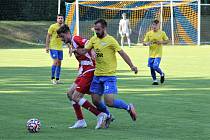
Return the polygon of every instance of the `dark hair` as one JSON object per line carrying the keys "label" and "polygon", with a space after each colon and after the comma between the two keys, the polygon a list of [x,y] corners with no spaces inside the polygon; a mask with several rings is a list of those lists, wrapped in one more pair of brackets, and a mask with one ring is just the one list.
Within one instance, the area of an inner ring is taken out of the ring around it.
{"label": "dark hair", "polygon": [[157,19],[153,21],[153,23],[158,24],[159,23],[159,19],[158,21]]}
{"label": "dark hair", "polygon": [[65,17],[61,14],[57,14],[57,18],[59,16]]}
{"label": "dark hair", "polygon": [[57,31],[58,36],[59,34],[64,33],[70,32],[70,30],[68,26],[69,25],[63,24],[65,25],[62,25]]}
{"label": "dark hair", "polygon": [[107,27],[107,23],[104,19],[100,19],[98,20],[94,23],[95,25],[99,23],[103,26],[103,28]]}

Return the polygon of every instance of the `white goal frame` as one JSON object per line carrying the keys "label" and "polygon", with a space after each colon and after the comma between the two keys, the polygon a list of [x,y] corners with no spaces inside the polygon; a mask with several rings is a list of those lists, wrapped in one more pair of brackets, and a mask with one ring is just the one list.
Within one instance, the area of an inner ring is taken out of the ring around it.
{"label": "white goal frame", "polygon": [[[201,5],[204,5],[202,4],[201,4],[201,0],[165,0],[169,2],[170,2],[171,20],[171,38],[172,44],[173,46],[175,42],[174,41],[174,24],[173,19],[174,21],[173,16],[173,2],[179,2],[184,1],[189,2],[187,1],[192,2],[197,2],[198,8],[198,16],[197,20],[198,24],[197,31],[197,45],[200,45],[201,36],[200,35],[201,29],[200,25],[202,24],[200,24],[201,18]],[[118,2],[127,1],[140,1],[138,0],[77,0],[75,1],[76,9],[76,21],[77,35],[79,35],[79,2],[85,2],[89,1],[87,2],[94,1],[120,1]],[[161,11],[160,20],[164,19],[163,18],[162,10],[164,6],[162,2],[164,2],[164,0],[143,0],[146,1],[152,1],[150,2],[155,1],[160,2],[161,6]],[[60,4],[58,4],[58,13],[60,13]],[[161,22],[161,29],[162,27],[162,20]],[[60,3],[60,0],[58,0],[58,3]]]}

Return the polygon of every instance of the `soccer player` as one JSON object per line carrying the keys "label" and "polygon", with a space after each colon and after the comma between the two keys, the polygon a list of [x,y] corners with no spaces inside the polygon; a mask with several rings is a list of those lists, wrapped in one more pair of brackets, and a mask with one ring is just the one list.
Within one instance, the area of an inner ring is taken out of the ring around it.
{"label": "soccer player", "polygon": [[107,22],[103,19],[100,19],[95,22],[95,26],[94,26],[96,33],[97,36],[93,36],[89,41],[85,48],[79,50],[79,49],[75,50],[76,52],[80,54],[84,54],[91,50],[93,48],[96,53],[96,69],[94,73],[94,77],[92,82],[91,84],[90,91],[93,95],[92,96],[93,103],[101,110],[105,111],[105,107],[101,100],[103,95],[104,95],[104,100],[107,106],[126,110],[130,115],[133,121],[135,121],[137,116],[134,106],[132,104],[128,104],[124,101],[120,99],[115,99],[114,97],[117,93],[117,83],[116,72],[117,64],[116,53],[118,52],[125,62],[130,66],[131,70],[135,72],[136,73],[138,72],[137,67],[134,66],[129,57],[122,49],[116,40],[111,36],[107,34],[106,30],[107,26]]}
{"label": "soccer player", "polygon": [[[69,99],[72,103],[75,113],[77,117],[77,120],[75,124],[68,128],[83,128],[87,127],[86,121],[84,119],[80,106],[81,106],[88,110],[96,116],[98,117],[98,121],[96,127],[94,128],[98,129],[102,127],[104,127],[105,122],[107,119],[107,115],[104,113],[96,109],[89,101],[84,98],[84,94],[89,92],[90,85],[93,78],[95,67],[95,59],[93,59],[95,54],[93,50],[89,51],[83,55],[77,54],[79,53],[74,53],[75,56],[79,63],[79,71],[78,75],[76,79],[69,90],[68,89],[67,95]],[[58,34],[62,39],[65,43],[69,43],[72,45],[73,49],[84,48],[84,46],[87,42],[88,40],[83,38],[79,36],[71,36],[71,34],[68,26],[66,25],[62,25],[57,32]]]}
{"label": "soccer player", "polygon": [[119,33],[121,36],[121,47],[123,47],[124,41],[124,37],[126,36],[129,48],[130,47],[131,47],[130,43],[131,44],[130,38],[131,30],[130,23],[129,19],[126,18],[126,13],[123,13],[122,16],[122,18],[119,23]]}
{"label": "soccer player", "polygon": [[168,39],[168,38],[165,32],[160,30],[160,24],[159,20],[154,20],[152,24],[152,30],[146,33],[146,35],[144,39],[143,45],[148,46],[149,46],[149,52],[148,67],[150,67],[151,74],[153,81],[152,85],[157,85],[159,84],[156,77],[156,72],[160,74],[160,82],[161,84],[164,83],[165,78],[165,74],[164,73],[160,68],[159,66],[161,61],[162,53],[162,46],[163,44],[167,44],[169,42]]}
{"label": "soccer player", "polygon": [[49,27],[46,39],[46,43],[45,48],[46,46],[46,52],[49,53],[49,51],[52,59],[53,59],[53,63],[51,69],[51,79],[53,84],[57,84],[59,83],[61,68],[61,62],[63,58],[63,54],[62,47],[63,44],[61,40],[58,36],[56,31],[63,25],[64,19],[63,15],[59,14],[57,16],[57,22]]}

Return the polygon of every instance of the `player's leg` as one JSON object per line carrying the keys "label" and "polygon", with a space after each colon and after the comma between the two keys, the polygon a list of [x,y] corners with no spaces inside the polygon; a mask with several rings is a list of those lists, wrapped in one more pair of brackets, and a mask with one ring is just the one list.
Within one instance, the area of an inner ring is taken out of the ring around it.
{"label": "player's leg", "polygon": [[100,83],[100,79],[99,77],[101,76],[94,76],[94,77],[91,84],[90,90],[93,104],[97,107],[97,109],[107,114],[107,117],[105,127],[108,128],[110,123],[114,121],[114,119],[112,115],[110,113],[106,105],[101,99],[101,98],[103,94],[104,88],[103,89],[103,84]]}
{"label": "player's leg", "polygon": [[163,83],[164,83],[165,77],[164,73],[163,72],[160,68],[159,66],[161,61],[161,58],[159,57],[154,59],[153,68],[155,71],[159,73],[161,78],[160,77],[160,82]]}
{"label": "player's leg", "polygon": [[97,124],[95,128],[96,129],[103,128],[105,126],[105,122],[107,118],[107,115],[104,113],[100,111],[87,100],[83,97],[83,94],[75,90],[74,95],[73,93],[72,99],[76,102],[78,102],[78,104],[92,113],[96,116],[97,116]]}
{"label": "player's leg", "polygon": [[125,36],[122,32],[121,35],[121,46],[123,49],[124,45],[124,38]]}
{"label": "player's leg", "polygon": [[76,82],[75,84],[74,82],[73,84],[69,90],[68,89],[67,96],[68,98],[72,104],[75,114],[77,118],[77,121],[73,124],[75,125],[73,125],[68,128],[83,128],[87,127],[87,125],[84,119],[81,108],[79,104],[72,100],[72,96],[77,86]]}
{"label": "player's leg", "polygon": [[51,79],[54,85],[55,83],[56,85],[55,78],[55,74],[57,66],[58,60],[58,54],[56,50],[50,50],[50,55],[53,60],[53,63],[51,69]]}
{"label": "player's leg", "polygon": [[134,106],[132,104],[128,104],[123,100],[119,99],[115,99],[114,96],[118,92],[117,89],[117,80],[116,76],[108,76],[104,77],[104,99],[106,104],[110,107],[118,108],[119,109],[123,109],[129,112],[133,121],[137,120],[136,119],[136,112]]}
{"label": "player's leg", "polygon": [[103,101],[101,99],[102,94],[103,96],[104,87],[103,89],[103,84],[101,84],[99,80],[100,80],[99,76],[94,76],[92,81],[91,83],[90,90],[93,104],[97,107],[97,109],[107,114],[108,116],[109,117],[110,117],[110,113],[107,107]]}
{"label": "player's leg", "polygon": [[56,78],[57,84],[60,78],[61,68],[61,64],[63,63],[61,63],[63,59],[63,51],[58,51],[58,59],[56,73]]}
{"label": "player's leg", "polygon": [[94,73],[95,72],[90,72],[86,73],[87,74],[81,76],[80,81],[77,86],[73,94],[72,99],[76,102],[81,106],[83,107],[92,113],[96,116],[98,117],[98,121],[96,127],[96,129],[98,129],[102,127],[104,127],[105,121],[107,117],[108,116],[104,113],[100,111],[87,100],[83,97],[84,93],[88,93],[90,88],[90,86]]}
{"label": "player's leg", "polygon": [[153,84],[151,85],[158,85],[158,82],[157,81],[155,69],[153,68],[154,60],[156,59],[152,58],[149,58],[148,61],[148,67],[150,67],[150,70],[153,81]]}
{"label": "player's leg", "polygon": [[130,48],[131,46],[130,35],[131,34],[127,33],[126,34],[128,45]]}

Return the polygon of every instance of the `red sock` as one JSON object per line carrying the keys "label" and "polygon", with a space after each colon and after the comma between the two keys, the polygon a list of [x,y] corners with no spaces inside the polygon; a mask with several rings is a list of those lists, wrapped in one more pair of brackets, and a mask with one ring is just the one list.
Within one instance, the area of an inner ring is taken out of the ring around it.
{"label": "red sock", "polygon": [[76,115],[77,119],[80,120],[84,119],[83,116],[80,105],[78,103],[74,103],[72,104]]}
{"label": "red sock", "polygon": [[96,116],[100,114],[101,112],[97,110],[97,108],[93,106],[90,102],[83,98],[81,99],[80,100],[79,104],[83,107],[91,112],[95,115],[96,115]]}

